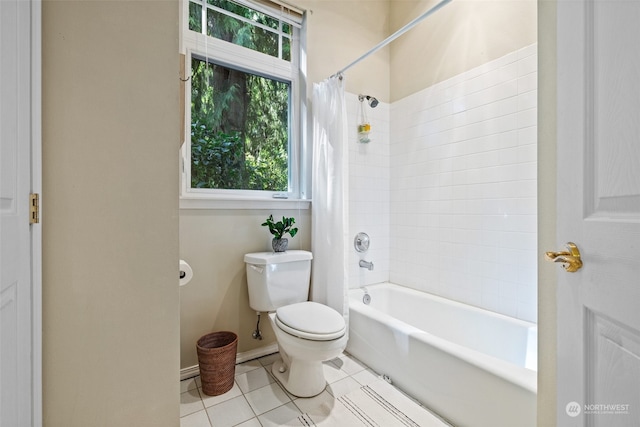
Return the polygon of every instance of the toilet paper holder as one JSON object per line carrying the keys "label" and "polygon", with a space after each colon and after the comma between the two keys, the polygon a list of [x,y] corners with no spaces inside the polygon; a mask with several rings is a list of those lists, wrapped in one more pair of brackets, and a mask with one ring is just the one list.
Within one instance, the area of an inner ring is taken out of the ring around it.
{"label": "toilet paper holder", "polygon": [[192,269],[189,264],[185,261],[184,260],[180,260],[179,267],[179,286],[183,286],[189,283],[193,277],[193,273]]}

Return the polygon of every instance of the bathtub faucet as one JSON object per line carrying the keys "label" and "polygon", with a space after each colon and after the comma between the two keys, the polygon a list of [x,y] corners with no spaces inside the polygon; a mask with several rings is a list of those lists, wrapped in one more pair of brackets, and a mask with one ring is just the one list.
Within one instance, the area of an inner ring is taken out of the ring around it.
{"label": "bathtub faucet", "polygon": [[364,260],[360,260],[359,262],[359,266],[362,268],[366,268],[371,271],[374,269],[374,265],[373,262],[368,262]]}

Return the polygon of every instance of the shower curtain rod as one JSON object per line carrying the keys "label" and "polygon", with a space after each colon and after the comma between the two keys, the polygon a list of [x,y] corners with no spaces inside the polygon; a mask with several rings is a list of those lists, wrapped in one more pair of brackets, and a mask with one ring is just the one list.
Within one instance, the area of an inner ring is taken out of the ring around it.
{"label": "shower curtain rod", "polygon": [[331,76],[332,77],[341,75],[350,68],[387,45],[411,29],[423,20],[437,11],[453,0],[441,0],[439,3],[421,15],[411,21],[368,51],[364,54]]}

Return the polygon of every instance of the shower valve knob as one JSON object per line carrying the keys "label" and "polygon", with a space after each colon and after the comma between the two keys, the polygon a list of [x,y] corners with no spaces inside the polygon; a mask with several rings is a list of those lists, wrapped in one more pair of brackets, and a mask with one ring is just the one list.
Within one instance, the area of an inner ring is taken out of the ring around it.
{"label": "shower valve knob", "polygon": [[369,248],[370,243],[370,239],[368,235],[366,233],[360,232],[355,237],[354,242],[354,246],[357,252],[366,252]]}

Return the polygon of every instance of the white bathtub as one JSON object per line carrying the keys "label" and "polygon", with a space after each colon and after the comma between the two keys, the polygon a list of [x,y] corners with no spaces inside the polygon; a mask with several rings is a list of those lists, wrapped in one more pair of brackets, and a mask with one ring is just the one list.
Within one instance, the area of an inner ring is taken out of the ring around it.
{"label": "white bathtub", "polygon": [[[347,351],[379,373],[389,376],[394,384],[454,425],[461,427],[524,427],[536,425],[537,361],[537,326],[533,324],[393,284],[384,283],[350,291],[349,340]],[[363,304],[364,288],[372,298],[369,305]]]}

